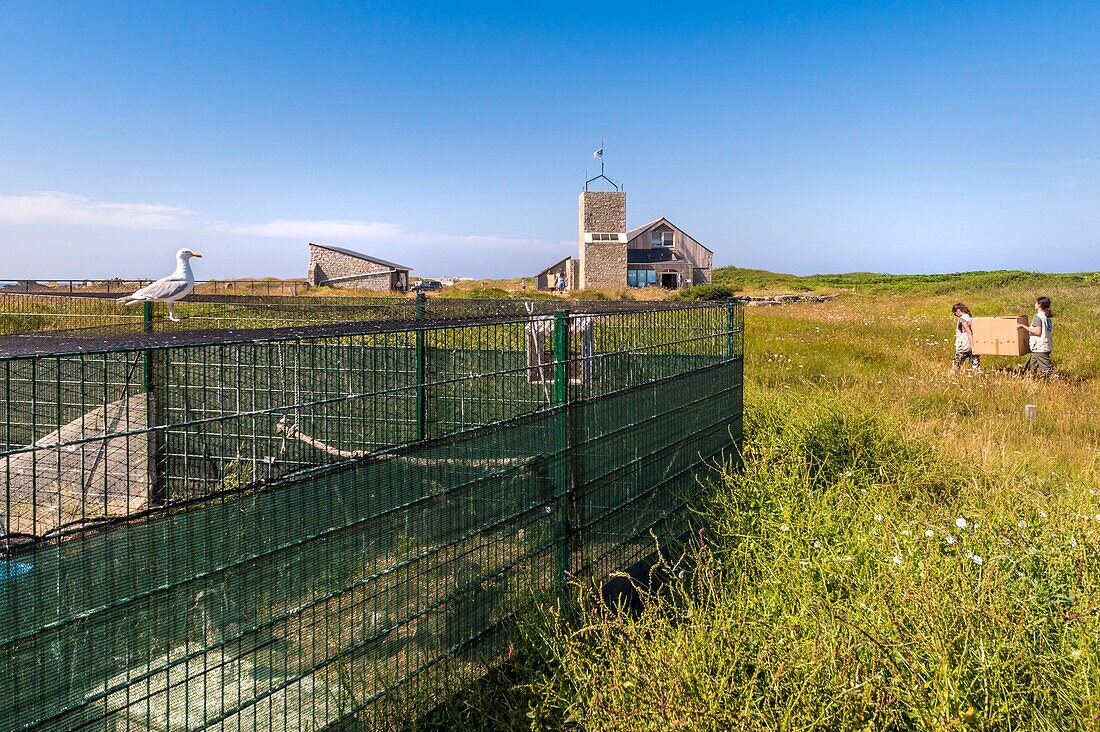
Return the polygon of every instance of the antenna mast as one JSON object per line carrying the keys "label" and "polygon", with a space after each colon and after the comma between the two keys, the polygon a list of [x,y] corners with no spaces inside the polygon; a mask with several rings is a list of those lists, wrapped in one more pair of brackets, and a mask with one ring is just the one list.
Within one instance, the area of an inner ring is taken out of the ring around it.
{"label": "antenna mast", "polygon": [[616,191],[622,191],[622,183],[611,178],[605,175],[604,168],[604,131],[601,126],[601,143],[599,148],[592,156],[599,159],[601,167],[599,175],[585,181],[584,191],[588,191],[590,184],[598,180],[604,180],[611,184]]}

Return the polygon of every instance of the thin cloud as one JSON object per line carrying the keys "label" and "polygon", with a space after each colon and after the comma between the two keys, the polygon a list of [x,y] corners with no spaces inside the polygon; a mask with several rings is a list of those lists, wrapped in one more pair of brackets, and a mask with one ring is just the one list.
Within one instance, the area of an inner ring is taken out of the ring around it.
{"label": "thin cloud", "polygon": [[1007,167],[1013,168],[1037,170],[1052,172],[1073,171],[1090,168],[1094,166],[1100,166],[1100,156],[1095,157],[1087,157],[1071,158],[1042,162],[1021,163],[1017,162],[1006,163]]}
{"label": "thin cloud", "polygon": [[489,235],[422,234],[407,231],[400,225],[387,222],[352,220],[275,219],[264,223],[244,224],[225,222],[212,222],[207,228],[211,231],[241,235],[274,238],[284,238],[337,244],[343,242],[359,242],[389,244],[405,246],[446,246],[472,248],[543,250],[550,249],[555,246],[537,239]]}
{"label": "thin cloud", "polygon": [[325,220],[277,219],[265,223],[255,224],[238,224],[226,222],[215,222],[209,225],[208,229],[223,233],[274,238],[285,238],[307,240],[348,240],[365,241],[388,240],[401,235],[401,228],[393,223],[350,220]]}
{"label": "thin cloud", "polygon": [[0,195],[0,222],[23,224],[87,225],[114,228],[137,229],[176,229],[187,225],[195,213],[183,207],[161,204],[100,202],[87,197],[54,191],[42,191],[19,195]]}
{"label": "thin cloud", "polygon": [[507,250],[514,250],[519,249],[531,251],[543,251],[552,249],[555,245],[536,239],[512,237],[474,235],[431,235],[403,234],[402,243],[410,245],[419,244],[442,246],[450,246],[488,248],[495,248]]}
{"label": "thin cloud", "polygon": [[417,233],[408,231],[401,225],[389,222],[346,219],[275,219],[260,223],[244,223],[204,219],[200,214],[181,206],[158,204],[108,202],[57,191],[42,191],[15,195],[0,195],[0,223],[71,225],[150,230],[169,230],[199,226],[212,233],[333,243],[358,243],[428,249],[451,248],[463,250],[489,250],[503,252],[556,252],[561,243],[551,243],[539,239],[498,235]]}

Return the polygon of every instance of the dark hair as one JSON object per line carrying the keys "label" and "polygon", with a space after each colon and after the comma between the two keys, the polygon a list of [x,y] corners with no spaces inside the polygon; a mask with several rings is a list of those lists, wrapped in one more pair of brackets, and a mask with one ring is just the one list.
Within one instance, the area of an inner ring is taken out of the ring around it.
{"label": "dark hair", "polygon": [[961,311],[967,315],[971,315],[971,312],[967,306],[964,303],[960,302],[952,306],[952,311],[953,316],[956,311]]}
{"label": "dark hair", "polygon": [[1036,303],[1044,312],[1044,313],[1048,318],[1053,316],[1051,308],[1051,299],[1046,296],[1040,296],[1036,298]]}

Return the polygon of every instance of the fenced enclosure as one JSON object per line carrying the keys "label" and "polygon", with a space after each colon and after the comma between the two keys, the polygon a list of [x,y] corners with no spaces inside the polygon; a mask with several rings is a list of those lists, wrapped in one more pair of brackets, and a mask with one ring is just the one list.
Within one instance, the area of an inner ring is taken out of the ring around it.
{"label": "fenced enclosure", "polygon": [[[0,279],[0,293],[21,294],[117,296],[124,295],[151,283],[152,279],[92,279],[38,278],[34,279]],[[199,294],[236,294],[266,296],[297,296],[311,289],[306,279],[258,279],[197,280],[195,292]]]}
{"label": "fenced enclosure", "polygon": [[[100,292],[70,294],[63,289],[26,292],[0,290],[0,356],[73,351],[109,350],[127,347],[265,339],[317,335],[316,325],[338,325],[335,332],[348,333],[348,323],[364,323],[362,330],[377,330],[378,323],[407,321],[409,328],[425,321],[489,322],[502,318],[551,313],[563,306],[558,298],[512,299],[477,299],[448,297],[408,296],[397,294],[368,296],[354,295],[297,297],[244,294],[193,294],[174,306],[180,322],[168,320],[164,303],[138,303],[127,306]],[[637,302],[597,301],[582,304],[584,312],[628,312],[638,310]],[[651,303],[650,309],[676,309],[676,303]],[[275,328],[285,329],[281,334],[271,331]]]}
{"label": "fenced enclosure", "polygon": [[698,477],[741,435],[742,313],[735,303],[669,307],[618,304],[584,313],[548,312],[548,306],[440,302],[437,312],[421,298],[411,317],[267,331],[264,338],[212,331],[182,345],[157,333],[123,333],[90,349],[0,357],[0,542],[0,648],[10,668],[0,679],[0,728],[190,730],[374,728],[412,717],[460,680],[476,678],[501,659],[509,620],[531,603],[556,594],[570,577],[602,576],[652,550],[653,538],[681,532],[687,525],[686,505]]}

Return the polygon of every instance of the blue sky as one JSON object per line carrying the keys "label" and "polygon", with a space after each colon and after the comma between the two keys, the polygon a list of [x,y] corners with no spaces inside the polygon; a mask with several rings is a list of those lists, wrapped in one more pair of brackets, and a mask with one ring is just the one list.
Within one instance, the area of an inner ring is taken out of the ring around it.
{"label": "blue sky", "polygon": [[1100,5],[1087,3],[733,3],[720,5],[551,3],[324,3],[0,3],[0,278],[150,276],[166,273],[179,245],[204,251],[199,277],[303,276],[308,240],[351,247],[410,265],[421,275],[520,276],[575,251],[577,196],[604,130],[608,173],[625,182],[631,226],[664,215],[716,251],[716,262],[800,273],[862,270],[920,272],[1015,268],[1061,271],[1100,269]]}

